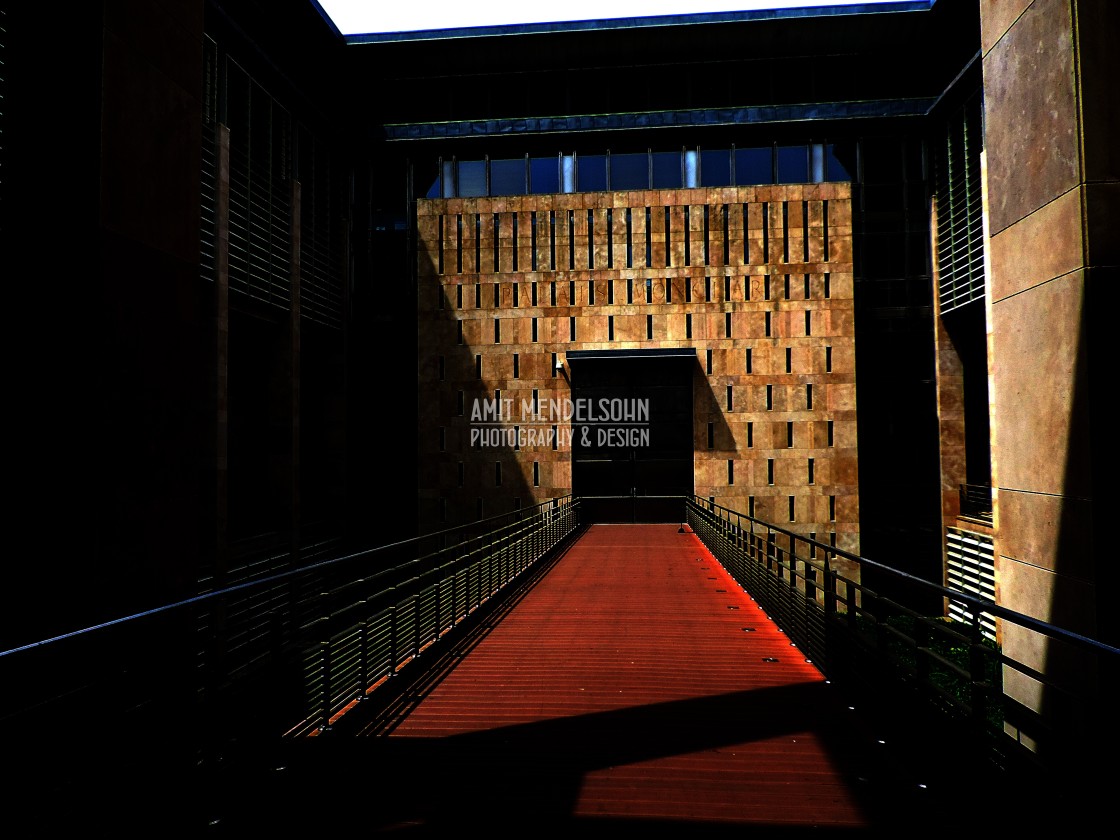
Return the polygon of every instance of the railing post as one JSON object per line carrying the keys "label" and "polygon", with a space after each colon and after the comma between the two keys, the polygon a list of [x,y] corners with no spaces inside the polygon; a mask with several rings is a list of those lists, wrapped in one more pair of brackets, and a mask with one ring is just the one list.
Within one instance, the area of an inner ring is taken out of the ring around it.
{"label": "railing post", "polygon": [[320,723],[317,731],[324,732],[331,730],[332,683],[331,645],[329,640],[320,642],[319,662],[322,681],[322,690],[320,700]]}
{"label": "railing post", "polygon": [[984,727],[987,722],[988,688],[986,658],[982,644],[983,639],[980,610],[973,606],[970,639],[970,696],[973,721],[980,727]]}
{"label": "railing post", "polygon": [[389,609],[389,669],[388,676],[392,678],[396,676],[398,651],[397,626],[397,606],[395,598]]}
{"label": "railing post", "polygon": [[363,618],[359,623],[358,633],[359,637],[358,689],[355,698],[360,701],[366,699],[366,691],[370,682],[368,674],[368,621]]}

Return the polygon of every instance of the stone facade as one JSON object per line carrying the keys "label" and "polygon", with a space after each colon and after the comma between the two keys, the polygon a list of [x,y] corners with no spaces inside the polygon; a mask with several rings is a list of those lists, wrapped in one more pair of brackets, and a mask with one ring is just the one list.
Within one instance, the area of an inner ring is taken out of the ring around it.
{"label": "stone facade", "polygon": [[693,394],[694,493],[849,550],[858,551],[858,501],[850,184],[825,183],[724,188],[437,199],[418,201],[419,437],[421,528],[427,531],[571,493],[571,451],[567,445],[496,449],[471,447],[471,409],[476,399],[562,400],[571,392],[563,355],[570,350],[695,348],[699,370]]}

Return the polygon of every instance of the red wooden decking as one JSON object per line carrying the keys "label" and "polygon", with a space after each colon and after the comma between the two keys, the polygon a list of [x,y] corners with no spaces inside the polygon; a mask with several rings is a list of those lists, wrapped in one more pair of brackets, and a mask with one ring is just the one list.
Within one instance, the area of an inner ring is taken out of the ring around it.
{"label": "red wooden decking", "polygon": [[430,788],[388,782],[392,803],[370,809],[386,827],[468,825],[533,829],[576,824],[582,828],[656,823],[695,830],[731,827],[862,828],[875,823],[878,803],[867,797],[861,773],[875,756],[874,742],[820,674],[691,534],[678,534],[678,525],[595,525],[452,667],[408,704],[409,708],[379,732],[378,762],[408,776],[429,770]]}

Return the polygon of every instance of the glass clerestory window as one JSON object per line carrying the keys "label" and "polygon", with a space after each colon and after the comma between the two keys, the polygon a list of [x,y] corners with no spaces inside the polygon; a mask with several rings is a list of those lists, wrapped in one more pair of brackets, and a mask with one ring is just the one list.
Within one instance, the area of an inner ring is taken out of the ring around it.
{"label": "glass clerestory window", "polygon": [[850,180],[854,165],[854,144],[812,144],[614,153],[591,155],[558,153],[554,156],[465,161],[443,159],[434,170],[436,174],[425,194],[427,198],[541,194],[614,190],[671,189],[693,186],[711,187],[761,185],[779,183],[813,183]]}

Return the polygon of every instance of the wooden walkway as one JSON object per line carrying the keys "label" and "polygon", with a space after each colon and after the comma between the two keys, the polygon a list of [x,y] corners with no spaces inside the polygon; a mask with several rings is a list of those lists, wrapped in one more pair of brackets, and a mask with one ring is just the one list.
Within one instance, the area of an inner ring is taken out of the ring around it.
{"label": "wooden walkway", "polygon": [[[287,811],[302,828],[360,827],[362,834],[446,835],[471,829],[497,836],[563,836],[651,828],[687,831],[689,836],[727,836],[765,829],[765,834],[844,833],[909,825],[932,809],[917,781],[891,762],[872,730],[716,561],[693,533],[678,534],[678,525],[594,525],[539,579],[493,615],[394,705],[347,735],[304,740],[302,755],[271,795],[321,803],[310,815],[304,807]],[[284,806],[275,800],[255,813],[276,815]]]}

